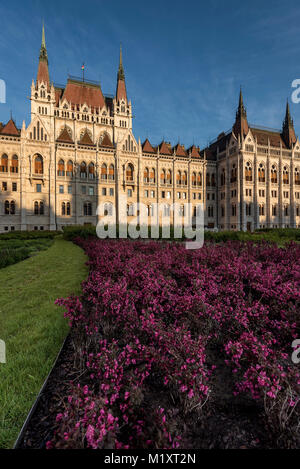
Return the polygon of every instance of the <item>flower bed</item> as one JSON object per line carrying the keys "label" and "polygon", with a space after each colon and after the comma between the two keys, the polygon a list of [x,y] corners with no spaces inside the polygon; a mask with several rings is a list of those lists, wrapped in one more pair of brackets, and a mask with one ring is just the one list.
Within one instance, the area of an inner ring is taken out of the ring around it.
{"label": "flower bed", "polygon": [[265,243],[258,244],[233,242],[217,245],[205,244],[201,250],[189,251],[182,244],[135,241],[87,240],[77,239],[77,243],[84,248],[89,258],[90,274],[83,286],[82,296],[56,300],[65,310],[74,334],[75,364],[82,372],[79,382],[71,384],[63,409],[56,417],[57,424],[53,438],[47,442],[47,448],[174,448],[191,446],[191,434],[216,402],[216,377],[224,367],[228,367],[233,385],[232,401],[237,400],[243,394],[263,408],[266,428],[276,447],[295,447],[299,444],[300,390],[300,369],[291,360],[291,343],[299,334],[300,264],[300,245],[291,243],[284,249]]}

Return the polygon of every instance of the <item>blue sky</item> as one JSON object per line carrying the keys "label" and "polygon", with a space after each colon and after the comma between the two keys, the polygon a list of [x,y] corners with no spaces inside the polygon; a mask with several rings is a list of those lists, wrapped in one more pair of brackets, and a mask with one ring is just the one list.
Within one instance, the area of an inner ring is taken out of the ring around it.
{"label": "blue sky", "polygon": [[[104,93],[111,94],[115,93],[120,41],[123,46],[123,57],[128,95],[132,99],[134,117],[133,126],[135,136],[144,140],[147,136],[155,145],[164,138],[174,144],[179,141],[187,145],[194,143],[202,147],[221,132],[231,128],[236,110],[240,85],[242,85],[249,122],[280,129],[284,115],[286,99],[292,95],[291,82],[300,77],[300,6],[298,1],[255,1],[248,2],[234,1],[154,0],[147,2],[132,0],[72,0],[51,1],[31,0],[21,1],[11,0],[0,5],[1,28],[0,33],[0,78],[5,80],[7,88],[7,104],[0,104],[0,121],[7,122],[11,110],[18,125],[29,122],[30,102],[28,98],[32,79],[36,76],[41,37],[41,26],[44,18],[51,80],[64,85],[68,74],[80,76],[82,62],[86,63],[86,78],[100,81]],[[296,133],[300,133],[300,104],[291,103],[291,111],[294,118]]]}

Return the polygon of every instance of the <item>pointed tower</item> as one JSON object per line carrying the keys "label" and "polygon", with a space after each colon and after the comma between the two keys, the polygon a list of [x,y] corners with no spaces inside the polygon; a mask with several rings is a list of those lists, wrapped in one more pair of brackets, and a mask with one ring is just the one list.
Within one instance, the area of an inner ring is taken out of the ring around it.
{"label": "pointed tower", "polygon": [[48,90],[50,88],[50,84],[48,66],[48,58],[45,39],[45,34],[44,25],[43,23],[42,32],[42,41],[40,50],[39,61],[36,85],[37,86],[43,82],[46,85]]}
{"label": "pointed tower", "polygon": [[291,117],[289,105],[288,100],[287,101],[285,118],[283,122],[282,133],[283,138],[286,144],[290,149],[296,141],[297,139],[295,133],[293,122],[293,120]]}
{"label": "pointed tower", "polygon": [[119,67],[117,77],[116,102],[120,103],[123,99],[126,103],[127,101],[127,97],[125,79],[125,75],[123,66],[122,55],[122,48],[120,45],[120,50]]}
{"label": "pointed tower", "polygon": [[248,133],[249,128],[247,120],[247,116],[245,107],[243,102],[243,98],[242,91],[240,88],[239,103],[238,108],[236,114],[236,118],[235,122],[233,126],[233,131],[236,137],[240,136],[243,137]]}

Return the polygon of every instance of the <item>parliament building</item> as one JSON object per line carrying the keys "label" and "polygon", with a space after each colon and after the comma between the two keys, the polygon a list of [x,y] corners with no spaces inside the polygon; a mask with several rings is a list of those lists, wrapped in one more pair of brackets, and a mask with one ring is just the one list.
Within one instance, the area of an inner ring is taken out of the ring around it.
{"label": "parliament building", "polygon": [[132,105],[127,96],[121,50],[115,97],[103,95],[99,83],[69,76],[65,86],[56,86],[50,81],[45,36],[43,28],[37,75],[31,86],[31,123],[18,128],[12,118],[6,123],[0,123],[0,232],[15,230],[56,230],[68,225],[98,224],[97,206],[105,202],[108,214],[112,206],[116,207],[116,223],[120,222],[118,209],[121,196],[126,196],[128,221],[137,215],[136,204],[142,202],[147,206],[147,214],[151,218],[154,203],[162,204],[164,214],[172,216],[171,204],[178,203],[183,217],[186,203],[190,203],[194,216],[198,205],[203,203],[206,229],[233,230],[253,230],[257,228],[300,227],[300,143],[295,133],[288,102],[281,132],[249,125],[241,90],[234,123],[230,131],[221,134],[203,150],[194,145],[188,148],[179,143],[173,147],[165,140],[156,146],[147,139],[142,143],[134,137],[132,126]]}

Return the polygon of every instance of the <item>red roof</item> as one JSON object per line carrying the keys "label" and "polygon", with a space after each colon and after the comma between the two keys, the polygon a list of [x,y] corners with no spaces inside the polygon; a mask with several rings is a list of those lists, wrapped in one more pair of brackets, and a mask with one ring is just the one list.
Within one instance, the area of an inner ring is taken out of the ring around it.
{"label": "red roof", "polygon": [[45,82],[47,85],[49,90],[50,83],[49,76],[48,65],[46,61],[42,60],[39,61],[37,77],[37,82]]}
{"label": "red roof", "polygon": [[198,158],[200,157],[199,149],[194,145],[191,145],[193,146],[189,148],[188,151],[190,153],[191,157]]}
{"label": "red roof", "polygon": [[104,97],[103,96],[100,85],[94,85],[89,83],[83,82],[77,82],[69,79],[63,95],[63,97],[70,103],[78,105],[82,105],[86,103],[89,106],[97,108],[103,108],[105,105]]}
{"label": "red roof", "polygon": [[175,147],[175,152],[177,156],[187,156],[187,154],[183,146],[179,144],[178,143]]}
{"label": "red roof", "polygon": [[167,143],[163,141],[159,146],[159,152],[162,154],[168,155],[172,155],[171,147],[169,143],[168,145]]}
{"label": "red roof", "polygon": [[151,153],[155,153],[155,149],[153,147],[150,143],[148,139],[146,139],[142,145],[142,148],[143,152]]}
{"label": "red roof", "polygon": [[94,144],[88,132],[87,131],[86,129],[79,142],[79,143],[85,145],[93,146]]}
{"label": "red roof", "polygon": [[120,102],[122,98],[123,99],[126,101],[127,101],[127,97],[125,81],[120,79],[119,78],[117,85],[117,89],[116,96],[117,102]]}
{"label": "red roof", "polygon": [[114,146],[108,134],[105,134],[103,139],[101,143],[100,142],[100,146],[104,147],[108,147],[113,148]]}
{"label": "red roof", "polygon": [[66,127],[64,127],[59,136],[57,139],[58,142],[69,143],[74,143]]}
{"label": "red roof", "polygon": [[20,132],[17,128],[13,120],[11,118],[6,125],[0,130],[1,134],[3,134],[13,136],[20,136]]}
{"label": "red roof", "polygon": [[281,143],[283,148],[287,148],[286,144],[282,136],[279,132],[274,132],[266,130],[251,128],[251,131],[254,136],[257,140],[257,144],[267,146],[268,144],[268,138],[270,141],[270,146],[276,147],[280,147],[280,141]]}

